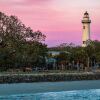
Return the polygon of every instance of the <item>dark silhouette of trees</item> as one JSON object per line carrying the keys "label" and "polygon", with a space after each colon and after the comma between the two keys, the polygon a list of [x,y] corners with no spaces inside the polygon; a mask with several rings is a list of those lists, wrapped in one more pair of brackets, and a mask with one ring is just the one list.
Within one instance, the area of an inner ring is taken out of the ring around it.
{"label": "dark silhouette of trees", "polygon": [[64,53],[57,56],[58,60],[60,59],[61,60],[57,62],[59,62],[64,60],[63,64],[64,63],[66,62],[68,63],[67,66],[68,68],[68,64],[70,65],[72,69],[76,69],[73,67],[77,67],[77,66],[81,68],[81,66],[84,70],[86,69],[88,71],[93,68],[93,67],[97,65],[100,66],[100,41],[97,40],[93,41],[89,40],[89,42],[87,46],[87,47],[76,46],[71,43],[71,44],[64,43],[59,46],[54,47],[50,48],[49,49],[49,50],[54,51],[64,52],[68,52],[69,53]]}
{"label": "dark silhouette of trees", "polygon": [[33,32],[33,31],[30,27],[26,27],[16,16],[8,16],[1,12],[0,13],[0,70],[6,70],[10,68],[27,67],[32,67],[42,65],[40,66],[45,66],[45,57],[47,50],[47,46],[41,42],[45,40],[46,36],[39,31]]}

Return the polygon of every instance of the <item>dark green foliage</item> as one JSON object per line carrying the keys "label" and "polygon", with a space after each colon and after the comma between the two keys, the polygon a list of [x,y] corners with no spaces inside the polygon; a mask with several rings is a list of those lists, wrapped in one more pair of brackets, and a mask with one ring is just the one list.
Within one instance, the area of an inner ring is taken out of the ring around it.
{"label": "dark green foliage", "polygon": [[86,47],[77,46],[70,44],[64,43],[59,46],[50,48],[49,48],[52,52],[52,50],[55,51],[65,52],[65,51],[70,53],[64,53],[57,56],[60,60],[61,61],[62,60],[63,61],[64,60],[68,62],[68,63],[72,63],[74,61],[77,65],[77,63],[81,63],[85,66],[83,67],[92,67],[96,64],[98,64],[100,67],[100,41],[97,40],[93,41],[90,40],[88,46]]}
{"label": "dark green foliage", "polygon": [[0,70],[6,70],[10,68],[14,68],[25,67],[32,67],[42,65],[40,66],[45,66],[45,59],[44,61],[47,51],[47,46],[41,42],[45,40],[46,36],[39,31],[33,32],[33,31],[30,27],[26,27],[16,16],[8,16],[1,12],[0,13]]}

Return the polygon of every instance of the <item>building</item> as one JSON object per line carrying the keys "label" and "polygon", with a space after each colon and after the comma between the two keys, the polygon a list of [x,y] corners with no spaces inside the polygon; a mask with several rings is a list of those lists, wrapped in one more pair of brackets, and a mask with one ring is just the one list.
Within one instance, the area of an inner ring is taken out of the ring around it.
{"label": "building", "polygon": [[70,54],[70,52],[64,51],[48,51],[48,54],[54,56],[56,56],[60,54],[61,53],[65,53]]}
{"label": "building", "polygon": [[90,26],[91,20],[90,20],[88,12],[86,11],[84,14],[83,21],[82,19],[83,29],[82,43],[82,47],[86,47],[88,43],[87,43],[89,39],[90,41]]}
{"label": "building", "polygon": [[51,54],[53,56],[59,55],[60,53],[60,51],[48,51],[49,56]]}

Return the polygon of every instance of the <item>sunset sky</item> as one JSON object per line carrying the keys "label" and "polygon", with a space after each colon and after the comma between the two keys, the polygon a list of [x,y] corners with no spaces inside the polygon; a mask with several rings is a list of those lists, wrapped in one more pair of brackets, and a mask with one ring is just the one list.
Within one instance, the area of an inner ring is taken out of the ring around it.
{"label": "sunset sky", "polygon": [[16,15],[26,26],[31,27],[34,31],[39,30],[47,36],[45,43],[49,45],[50,46],[55,46],[61,43],[68,43],[72,42],[76,44],[80,44],[82,43],[81,38],[82,40],[82,24],[81,22],[84,12],[87,11],[89,12],[91,20],[92,20],[91,27],[91,37],[93,40],[96,39],[100,40],[100,0],[0,0],[0,11],[5,13],[8,15]]}

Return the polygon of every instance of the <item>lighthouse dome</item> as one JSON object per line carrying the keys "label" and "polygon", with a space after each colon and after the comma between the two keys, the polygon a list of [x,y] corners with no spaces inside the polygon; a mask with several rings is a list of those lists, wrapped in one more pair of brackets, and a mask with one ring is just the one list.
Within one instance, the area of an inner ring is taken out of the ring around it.
{"label": "lighthouse dome", "polygon": [[89,15],[87,11],[83,14],[85,15]]}

